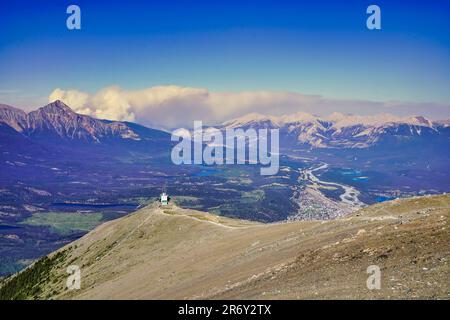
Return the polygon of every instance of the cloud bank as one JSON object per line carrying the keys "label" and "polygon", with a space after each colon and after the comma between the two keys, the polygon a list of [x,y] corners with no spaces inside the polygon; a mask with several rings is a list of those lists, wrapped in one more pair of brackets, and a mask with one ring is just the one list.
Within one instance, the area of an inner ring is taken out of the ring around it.
{"label": "cloud bank", "polygon": [[168,86],[156,86],[140,90],[125,90],[117,86],[106,87],[93,94],[75,90],[65,90],[57,88],[49,96],[49,101],[60,99],[72,108],[76,112],[104,119],[136,122],[144,125],[161,128],[174,128],[184,126],[192,126],[194,120],[202,120],[205,124],[212,125],[253,112],[270,115],[283,115],[295,113],[301,111],[324,117],[334,112],[348,113],[360,115],[373,115],[383,113],[389,113],[400,116],[421,115],[434,119],[450,118],[450,105],[434,103],[412,103],[396,101],[382,102],[358,100],[346,100],[330,99],[317,95],[307,95],[293,92],[271,91],[245,91],[237,93],[227,92],[211,92],[207,89],[170,85]]}

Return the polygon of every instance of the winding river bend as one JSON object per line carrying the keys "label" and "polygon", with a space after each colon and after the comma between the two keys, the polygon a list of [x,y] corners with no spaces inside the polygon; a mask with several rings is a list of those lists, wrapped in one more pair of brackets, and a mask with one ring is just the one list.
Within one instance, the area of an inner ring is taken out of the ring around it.
{"label": "winding river bend", "polygon": [[303,179],[309,181],[314,184],[335,187],[340,187],[345,191],[340,196],[341,202],[357,208],[364,207],[365,205],[359,198],[360,192],[354,187],[338,183],[332,182],[322,181],[313,173],[318,171],[328,169],[328,164],[324,163],[318,166],[302,170],[303,175]]}

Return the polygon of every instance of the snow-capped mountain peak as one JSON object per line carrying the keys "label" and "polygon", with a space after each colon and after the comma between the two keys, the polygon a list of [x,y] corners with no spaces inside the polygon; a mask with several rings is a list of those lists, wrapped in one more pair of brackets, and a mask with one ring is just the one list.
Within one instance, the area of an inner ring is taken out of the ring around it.
{"label": "snow-capped mountain peak", "polygon": [[261,125],[264,123],[273,127],[278,127],[280,126],[278,122],[280,120],[275,116],[270,116],[264,115],[257,113],[251,113],[241,117],[224,122],[222,126],[227,128],[250,127],[253,125]]}
{"label": "snow-capped mountain peak", "polygon": [[313,122],[319,120],[320,118],[311,114],[303,112],[299,112],[289,115],[285,115],[278,118],[278,121],[284,124],[288,123],[307,122]]}

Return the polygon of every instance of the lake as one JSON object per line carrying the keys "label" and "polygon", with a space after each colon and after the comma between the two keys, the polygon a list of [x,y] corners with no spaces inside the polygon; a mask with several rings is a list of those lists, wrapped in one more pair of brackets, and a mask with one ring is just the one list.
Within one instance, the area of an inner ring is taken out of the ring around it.
{"label": "lake", "polygon": [[4,225],[0,225],[0,231],[6,230],[10,230],[19,229],[22,228],[18,226]]}

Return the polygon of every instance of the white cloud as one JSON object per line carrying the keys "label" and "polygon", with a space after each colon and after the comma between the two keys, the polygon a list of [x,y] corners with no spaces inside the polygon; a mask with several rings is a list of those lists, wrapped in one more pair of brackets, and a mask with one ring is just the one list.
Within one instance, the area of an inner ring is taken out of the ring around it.
{"label": "white cloud", "polygon": [[91,109],[83,107],[87,104],[89,98],[89,94],[85,93],[75,90],[62,90],[57,88],[50,94],[49,99],[49,103],[58,99],[64,101],[68,105],[74,110],[80,113],[92,115],[89,113]]}
{"label": "white cloud", "polygon": [[432,118],[450,118],[450,106],[434,103],[379,102],[356,100],[345,100],[329,99],[316,95],[306,95],[292,92],[260,91],[246,91],[238,93],[224,92],[211,92],[207,89],[175,86],[156,86],[141,90],[125,90],[117,86],[112,86],[102,89],[94,94],[90,94],[76,90],[64,90],[57,88],[49,95],[49,101],[60,99],[77,112],[104,119],[127,121],[133,121],[147,126],[171,128],[183,126],[192,126],[194,120],[201,120],[206,124],[215,124],[253,112],[272,115],[281,115],[295,113],[300,111],[323,116],[336,112],[364,115],[370,115],[382,113],[390,113],[402,116],[411,115],[423,115]]}

